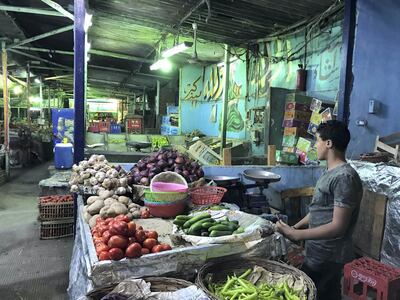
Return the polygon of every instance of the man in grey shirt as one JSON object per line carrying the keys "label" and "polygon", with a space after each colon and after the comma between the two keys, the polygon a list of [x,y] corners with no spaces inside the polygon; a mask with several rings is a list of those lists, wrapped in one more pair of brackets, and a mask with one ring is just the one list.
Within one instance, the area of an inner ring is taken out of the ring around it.
{"label": "man in grey shirt", "polygon": [[316,144],[318,155],[318,160],[327,160],[327,168],[317,182],[313,198],[309,208],[309,214],[299,222],[292,227],[280,221],[277,224],[277,230],[290,239],[295,241],[306,240],[306,257],[302,269],[316,284],[319,300],[341,300],[341,294],[340,283],[343,265],[353,259],[353,254],[351,237],[357,220],[362,193],[362,184],[357,172],[346,162],[345,152],[350,139],[350,134],[345,124],[338,121],[329,121],[318,126],[317,133],[317,140]]}

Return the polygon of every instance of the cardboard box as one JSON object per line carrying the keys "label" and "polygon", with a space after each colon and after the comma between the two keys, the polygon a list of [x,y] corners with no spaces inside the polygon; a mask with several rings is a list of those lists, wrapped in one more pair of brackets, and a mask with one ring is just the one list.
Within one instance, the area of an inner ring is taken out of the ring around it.
{"label": "cardboard box", "polygon": [[296,148],[294,147],[284,147],[283,146],[282,151],[292,153],[296,153]]}
{"label": "cardboard box", "polygon": [[285,105],[285,109],[286,111],[293,110],[297,110],[307,112],[311,112],[310,110],[310,106],[305,104],[294,102],[287,102]]}
{"label": "cardboard box", "polygon": [[307,153],[311,147],[311,141],[301,137],[298,140],[296,147],[299,150],[305,153]]}
{"label": "cardboard box", "polygon": [[292,147],[296,146],[297,142],[297,137],[292,135],[284,135],[282,141],[282,146],[287,147]]}
{"label": "cardboard box", "polygon": [[307,131],[309,134],[315,136],[316,134],[318,125],[313,123],[309,123],[309,125]]}
{"label": "cardboard box", "polygon": [[289,136],[289,135],[293,135],[299,137],[307,137],[307,130],[305,128],[293,127],[285,127],[284,130],[284,135]]}
{"label": "cardboard box", "polygon": [[280,150],[277,150],[276,153],[276,161],[280,163],[291,164],[298,164],[299,158],[298,160],[298,156],[294,153],[285,152]]}
{"label": "cardboard box", "polygon": [[312,99],[314,98],[298,93],[290,93],[286,95],[285,100],[286,103],[293,102],[295,102],[301,104],[311,105]]}
{"label": "cardboard box", "polygon": [[309,121],[311,116],[311,112],[307,112],[295,110],[288,110],[290,111],[285,111],[284,118],[284,120],[289,120],[293,119],[298,120],[305,122],[307,122]]}
{"label": "cardboard box", "polygon": [[307,129],[308,127],[308,123],[310,122],[305,122],[293,119],[289,120],[284,120],[282,126],[283,127],[295,127]]}
{"label": "cardboard box", "polygon": [[196,143],[191,146],[190,146],[188,151],[190,155],[191,155],[202,164],[207,165],[220,165],[222,161],[222,157],[215,152],[209,147],[201,141],[197,141]]}

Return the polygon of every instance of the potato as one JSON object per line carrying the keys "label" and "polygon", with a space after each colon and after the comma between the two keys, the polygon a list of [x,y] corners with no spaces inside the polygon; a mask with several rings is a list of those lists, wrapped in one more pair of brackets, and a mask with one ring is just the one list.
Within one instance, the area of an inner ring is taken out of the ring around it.
{"label": "potato", "polygon": [[102,200],[96,200],[94,203],[89,206],[87,210],[89,214],[93,215],[98,214],[101,208],[104,207],[104,201]]}
{"label": "potato", "polygon": [[86,211],[83,213],[83,217],[87,224],[88,222],[89,224],[89,220],[90,220],[92,216]]}
{"label": "potato", "polygon": [[113,207],[110,207],[107,212],[107,216],[110,217],[115,217],[117,214],[114,209]]}
{"label": "potato", "polygon": [[129,204],[129,200],[130,200],[128,197],[124,196],[119,196],[118,198],[118,202],[123,203],[121,204],[127,205]]}
{"label": "potato", "polygon": [[88,223],[89,223],[90,228],[93,228],[96,224],[96,219],[101,216],[98,214],[94,214],[96,215],[93,215],[90,219]]}
{"label": "potato", "polygon": [[104,200],[113,196],[114,195],[114,191],[103,190],[99,192],[99,197]]}
{"label": "potato", "polygon": [[111,187],[112,183],[110,179],[109,178],[105,178],[102,183],[102,186],[107,189],[109,189]]}
{"label": "potato", "polygon": [[127,194],[126,193],[126,188],[124,187],[118,187],[116,191],[116,194],[121,195]]}
{"label": "potato", "polygon": [[104,200],[104,205],[106,206],[110,206],[114,203],[117,203],[118,201],[118,200],[111,198],[106,198],[108,199]]}
{"label": "potato", "polygon": [[110,210],[113,209],[117,215],[121,214],[125,214],[128,213],[128,209],[127,208],[124,204],[118,202],[111,204]]}
{"label": "potato", "polygon": [[87,204],[89,205],[93,204],[96,200],[103,200],[98,196],[90,196],[87,200]]}
{"label": "potato", "polygon": [[108,216],[108,211],[110,207],[109,205],[105,205],[100,211],[100,216],[103,218],[107,218]]}

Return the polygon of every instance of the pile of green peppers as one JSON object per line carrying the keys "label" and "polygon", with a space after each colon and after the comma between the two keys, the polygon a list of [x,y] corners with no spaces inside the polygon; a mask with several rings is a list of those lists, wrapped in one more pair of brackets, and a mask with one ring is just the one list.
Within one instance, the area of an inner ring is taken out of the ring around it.
{"label": "pile of green peppers", "polygon": [[286,283],[274,286],[262,283],[256,285],[245,279],[251,274],[252,270],[250,269],[239,277],[235,276],[228,276],[226,282],[217,284],[211,283],[208,285],[209,289],[214,295],[220,299],[227,300],[306,300],[304,299],[300,299],[298,293],[291,289]]}

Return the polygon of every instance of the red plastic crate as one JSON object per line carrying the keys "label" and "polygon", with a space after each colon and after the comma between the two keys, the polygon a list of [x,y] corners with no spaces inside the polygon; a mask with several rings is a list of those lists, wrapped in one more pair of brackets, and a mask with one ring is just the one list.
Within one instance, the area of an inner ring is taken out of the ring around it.
{"label": "red plastic crate", "polygon": [[142,133],[143,126],[143,122],[142,118],[133,118],[127,120],[127,125],[128,133]]}
{"label": "red plastic crate", "polygon": [[367,257],[363,257],[345,265],[344,270],[343,293],[352,299],[357,300],[363,300],[370,299],[371,295],[377,300],[400,300],[400,269],[389,266]]}
{"label": "red plastic crate", "polygon": [[110,122],[99,122],[99,132],[105,132],[109,133],[110,132],[110,128],[111,126]]}

